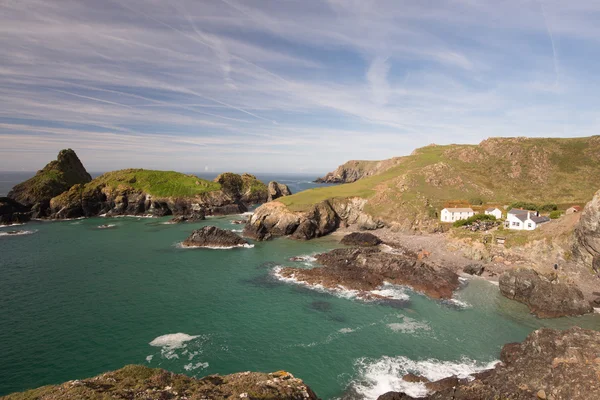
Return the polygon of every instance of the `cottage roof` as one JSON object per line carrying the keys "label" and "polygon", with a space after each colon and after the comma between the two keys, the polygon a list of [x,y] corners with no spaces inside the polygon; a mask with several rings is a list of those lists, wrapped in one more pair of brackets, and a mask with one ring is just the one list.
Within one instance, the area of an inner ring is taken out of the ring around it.
{"label": "cottage roof", "polygon": [[470,208],[446,208],[444,209],[450,212],[475,212]]}
{"label": "cottage roof", "polygon": [[530,219],[537,224],[539,224],[550,221],[550,218],[545,216],[541,216],[537,217],[536,216],[532,216]]}
{"label": "cottage roof", "polygon": [[494,211],[499,208],[493,207],[490,208],[488,208],[484,211],[490,212]]}
{"label": "cottage roof", "polygon": [[510,214],[516,215],[521,214],[525,214],[526,216],[528,212],[534,212],[535,214],[535,211],[523,210],[525,209],[523,209],[514,208],[507,212]]}

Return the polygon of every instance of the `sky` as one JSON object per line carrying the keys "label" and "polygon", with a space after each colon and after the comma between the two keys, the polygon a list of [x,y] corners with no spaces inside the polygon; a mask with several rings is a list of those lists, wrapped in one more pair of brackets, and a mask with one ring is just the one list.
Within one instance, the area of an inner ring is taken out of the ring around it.
{"label": "sky", "polygon": [[436,0],[169,0],[3,0],[0,4],[0,171],[39,170],[63,148],[74,148],[90,172],[132,167],[189,171],[279,172],[321,174],[350,159],[381,159],[410,154],[414,149],[428,144],[475,143],[492,136],[573,137],[599,134],[600,1],[596,0]]}

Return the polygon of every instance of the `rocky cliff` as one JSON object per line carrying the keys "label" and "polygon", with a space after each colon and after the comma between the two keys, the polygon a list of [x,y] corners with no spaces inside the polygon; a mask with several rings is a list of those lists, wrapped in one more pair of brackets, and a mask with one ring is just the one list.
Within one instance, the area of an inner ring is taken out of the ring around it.
{"label": "rocky cliff", "polygon": [[241,175],[233,173],[227,172],[217,176],[214,181],[220,184],[224,193],[233,199],[248,205],[257,204],[261,204],[267,202],[268,194],[267,186],[253,175],[245,173]]}
{"label": "rocky cliff", "polygon": [[288,186],[274,181],[270,181],[268,187],[268,196],[267,201],[272,201],[281,197],[288,196],[292,195],[292,193]]}
{"label": "rocky cliff", "polygon": [[35,176],[17,185],[8,193],[8,197],[25,206],[32,207],[34,217],[45,217],[49,206],[50,199],[64,192],[76,184],[84,184],[91,181],[91,177],[84,167],[74,151],[69,149],[59,151],[57,159],[47,164],[43,169],[38,171]]}
{"label": "rocky cliff", "polygon": [[[560,400],[587,400],[600,398],[600,332],[575,327],[565,331],[544,328],[533,332],[521,343],[512,343],[504,346],[500,354],[501,363],[493,369],[475,375],[472,381],[454,379],[451,385],[441,385],[440,390],[422,399],[429,400],[471,400],[494,399],[528,400],[535,399]],[[380,396],[378,400],[408,400],[413,398],[403,393],[391,392]]]}
{"label": "rocky cliff", "polygon": [[580,315],[594,311],[588,300],[585,300],[583,293],[575,286],[560,282],[557,276],[546,277],[531,269],[523,268],[518,268],[506,272],[500,277],[499,284],[500,292],[506,297],[518,301],[527,305],[533,313],[542,318],[550,318],[573,315]]}
{"label": "rocky cliff", "polygon": [[352,183],[362,178],[374,175],[385,171],[400,162],[400,158],[394,158],[387,160],[377,161],[351,160],[341,165],[332,172],[327,173],[324,177],[319,178],[314,181],[317,183]]}
{"label": "rocky cliff", "polygon": [[244,235],[257,240],[266,240],[276,236],[290,236],[296,239],[310,239],[327,235],[343,225],[352,225],[359,229],[375,229],[383,226],[383,222],[375,220],[362,210],[366,202],[362,199],[353,198],[341,200],[334,199],[321,202],[312,206],[309,210],[302,212],[292,212],[284,205],[277,201],[267,203],[259,207],[248,221],[244,230]]}
{"label": "rocky cliff", "polygon": [[31,219],[31,215],[30,208],[21,204],[14,200],[7,197],[0,197],[0,225],[5,225],[18,224],[27,222]]}
{"label": "rocky cliff", "polygon": [[596,273],[600,273],[600,191],[597,191],[592,200],[586,204],[574,232],[574,245],[573,252],[578,261],[587,267],[594,270]]}
{"label": "rocky cliff", "polygon": [[203,399],[220,400],[230,399],[267,400],[317,400],[317,396],[303,381],[284,371],[269,373],[245,372],[222,376],[212,375],[199,379],[173,373],[160,369],[153,369],[138,365],[129,365],[119,370],[102,374],[92,378],[71,381],[58,385],[46,386],[25,392],[12,394],[1,398],[5,400],[74,400],[78,399],[97,400],[121,399],[172,400],[199,400]]}

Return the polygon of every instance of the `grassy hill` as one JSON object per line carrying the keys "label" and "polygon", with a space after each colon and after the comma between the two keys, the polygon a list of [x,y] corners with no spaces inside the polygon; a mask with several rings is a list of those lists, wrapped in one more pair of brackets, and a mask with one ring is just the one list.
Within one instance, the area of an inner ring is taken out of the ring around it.
{"label": "grassy hill", "polygon": [[192,197],[203,193],[220,190],[222,186],[218,183],[205,180],[192,175],[188,175],[172,171],[163,171],[139,169],[125,169],[106,173],[94,179],[84,187],[91,190],[99,186],[106,186],[116,189],[120,187],[129,187],[140,190],[151,195],[159,197]]}
{"label": "grassy hill", "polygon": [[376,217],[389,221],[400,221],[407,218],[416,219],[434,218],[442,207],[453,204],[468,204],[481,201],[485,204],[507,204],[517,201],[527,201],[535,203],[551,202],[560,204],[579,203],[588,201],[600,186],[600,136],[584,138],[555,139],[551,138],[493,138],[485,140],[478,145],[432,145],[415,150],[410,156],[396,158],[390,168],[372,176],[360,179],[352,183],[309,190],[278,200],[294,211],[302,211],[323,200],[335,198],[360,197],[369,199],[365,211]]}

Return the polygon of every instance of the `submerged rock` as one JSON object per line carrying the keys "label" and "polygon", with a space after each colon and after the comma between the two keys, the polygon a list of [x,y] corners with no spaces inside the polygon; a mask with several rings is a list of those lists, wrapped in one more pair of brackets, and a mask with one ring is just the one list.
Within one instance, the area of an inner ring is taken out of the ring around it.
{"label": "submerged rock", "polygon": [[525,304],[530,308],[531,312],[542,318],[550,318],[574,315],[580,315],[592,312],[593,309],[589,302],[585,299],[582,292],[575,286],[551,280],[533,270],[525,268],[519,268],[505,272],[500,278],[499,285],[501,294],[510,299],[518,301]]}
{"label": "submerged rock", "polygon": [[359,246],[363,247],[376,246],[383,242],[376,236],[370,233],[357,232],[353,232],[343,237],[340,243],[351,246]]}
{"label": "submerged rock", "polygon": [[286,196],[292,195],[292,193],[288,186],[284,184],[281,184],[275,181],[271,181],[268,185],[268,196],[267,201],[272,201],[278,198]]}
{"label": "submerged rock", "polygon": [[416,254],[395,254],[383,252],[376,248],[354,248],[336,249],[327,253],[316,255],[317,261],[324,266],[310,269],[286,267],[279,271],[282,276],[295,279],[313,285],[321,285],[327,288],[336,289],[341,286],[349,290],[359,291],[361,297],[370,298],[383,298],[386,296],[373,295],[369,292],[377,289],[387,282],[400,285],[406,285],[433,298],[439,299],[450,298],[459,285],[458,275],[446,268],[438,268],[417,259]]}
{"label": "submerged rock", "polygon": [[139,365],[129,365],[121,369],[99,375],[93,378],[71,381],[58,385],[48,386],[20,393],[15,393],[7,396],[6,400],[44,399],[48,400],[77,399],[136,399],[159,400],[167,399],[178,400],[209,399],[214,400],[237,399],[292,400],[317,400],[317,396],[303,381],[284,371],[270,373],[244,372],[222,376],[213,374],[200,379],[177,374],[160,369],[154,369]]}
{"label": "submerged rock", "polygon": [[221,229],[214,226],[207,226],[194,231],[182,244],[185,247],[223,247],[221,248],[238,247],[248,245],[248,242],[232,231]]}
{"label": "submerged rock", "polygon": [[[499,399],[528,400],[532,399],[579,400],[600,399],[600,332],[575,327],[565,331],[545,328],[533,332],[521,343],[511,343],[504,346],[501,353],[501,362],[494,369],[473,375],[475,379],[471,381],[462,380],[452,381],[445,377],[445,381],[452,387],[434,389],[429,383],[429,389],[439,390],[423,399],[430,400],[443,400],[447,399],[464,400]],[[378,400],[413,399],[406,394],[390,392],[380,396]]]}
{"label": "submerged rock", "polygon": [[189,215],[180,215],[170,219],[168,222],[174,224],[189,222],[195,222],[203,220],[207,219],[206,218],[204,212],[199,212],[197,213],[193,213]]}

